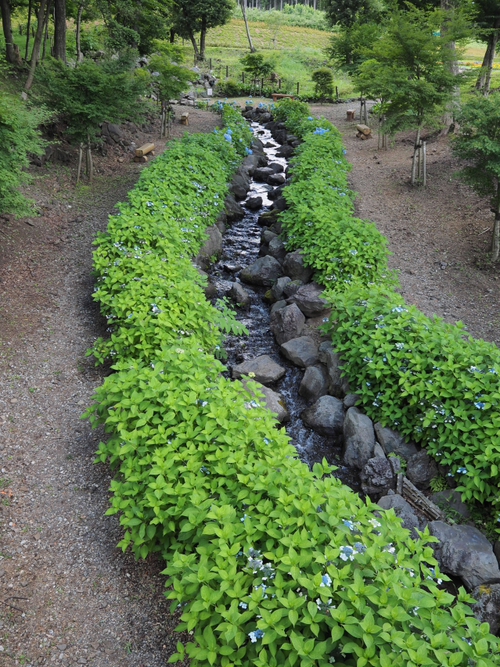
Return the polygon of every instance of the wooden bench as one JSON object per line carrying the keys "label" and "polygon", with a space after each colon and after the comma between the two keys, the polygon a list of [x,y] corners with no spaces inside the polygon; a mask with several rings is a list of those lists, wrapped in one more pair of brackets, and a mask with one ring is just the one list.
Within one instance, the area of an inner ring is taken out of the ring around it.
{"label": "wooden bench", "polygon": [[186,111],[182,113],[180,119],[180,123],[187,126],[189,125],[189,113],[190,112]]}
{"label": "wooden bench", "polygon": [[154,155],[155,143],[147,143],[136,149],[135,153],[134,162],[148,162],[148,154]]}
{"label": "wooden bench", "polygon": [[277,100],[286,98],[290,99],[294,99],[296,98],[292,95],[283,94],[277,93],[273,93],[272,96],[273,102],[276,102]]}

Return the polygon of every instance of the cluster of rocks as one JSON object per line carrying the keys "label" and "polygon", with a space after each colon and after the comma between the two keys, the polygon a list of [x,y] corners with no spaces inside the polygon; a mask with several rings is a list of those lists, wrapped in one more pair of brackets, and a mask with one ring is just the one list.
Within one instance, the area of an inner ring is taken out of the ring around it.
{"label": "cluster of rocks", "polygon": [[[268,165],[261,141],[256,141],[253,154],[247,157],[236,175],[226,206],[226,221],[238,220],[245,213],[237,201],[245,198],[252,178],[267,182],[270,187],[269,197],[274,204],[258,218],[262,228],[260,258],[240,271],[240,282],[233,282],[229,295],[239,307],[246,307],[250,302],[248,291],[242,284],[268,289],[264,297],[270,304],[270,326],[283,357],[304,371],[298,390],[299,395],[309,404],[300,417],[306,426],[326,438],[331,446],[340,449],[343,463],[358,471],[363,492],[385,510],[393,509],[414,538],[426,527],[439,541],[433,549],[442,571],[461,580],[476,599],[475,614],[483,621],[489,622],[492,632],[497,633],[500,628],[500,541],[493,546],[481,532],[467,522],[470,517],[457,492],[452,489],[430,495],[431,480],[440,473],[436,462],[414,443],[405,441],[398,433],[373,421],[356,406],[358,398],[342,375],[342,362],[330,341],[323,338],[317,328],[329,317],[328,303],[322,296],[323,289],[313,281],[313,271],[305,265],[302,251],[286,252],[278,215],[287,205],[281,193],[287,174]],[[285,375],[286,369],[266,354],[232,367],[233,378],[252,379],[260,384],[268,406],[282,424],[290,420],[284,398],[274,387]],[[268,121],[273,136],[291,148],[296,139],[287,135],[285,128]],[[247,109],[247,118],[262,120],[267,112]],[[283,174],[283,184],[273,183],[272,176]],[[205,253],[208,258],[214,255],[214,244]],[[451,516],[460,522],[451,524],[446,518]]]}

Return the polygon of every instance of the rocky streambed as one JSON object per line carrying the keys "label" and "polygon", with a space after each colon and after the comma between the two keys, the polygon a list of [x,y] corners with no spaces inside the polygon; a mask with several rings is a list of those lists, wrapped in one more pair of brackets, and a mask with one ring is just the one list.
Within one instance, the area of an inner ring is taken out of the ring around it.
{"label": "rocky streambed", "polygon": [[[394,509],[415,540],[425,527],[439,540],[434,549],[441,570],[450,576],[449,591],[462,584],[476,597],[475,613],[481,620],[489,622],[493,633],[500,631],[500,540],[492,544],[473,524],[467,507],[453,488],[431,494],[431,480],[446,474],[424,451],[380,423],[375,423],[358,408],[355,390],[342,376],[341,360],[329,341],[321,334],[320,326],[329,316],[328,305],[322,297],[322,288],[313,281],[312,270],[305,266],[300,251],[287,253],[278,214],[287,207],[282,193],[288,178],[288,159],[300,143],[297,138],[288,134],[283,124],[274,122],[266,108],[247,109],[244,114],[252,125],[255,137],[252,154],[245,159],[235,176],[224,213],[197,259],[197,264],[210,275],[207,293],[212,299],[229,298],[238,311],[238,318],[248,329],[249,337],[229,337],[226,346],[228,371],[235,379],[249,377],[260,384],[268,407],[286,427],[301,459],[309,465],[324,458],[337,467],[335,475],[355,490],[373,500],[384,510]],[[221,257],[215,264],[210,263],[214,256]]]}

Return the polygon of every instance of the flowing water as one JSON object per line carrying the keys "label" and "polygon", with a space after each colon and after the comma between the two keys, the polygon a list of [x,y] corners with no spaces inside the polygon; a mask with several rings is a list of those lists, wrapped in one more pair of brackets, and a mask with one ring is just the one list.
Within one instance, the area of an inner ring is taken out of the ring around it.
{"label": "flowing water", "polygon": [[[243,285],[251,298],[249,307],[238,309],[238,318],[248,329],[250,335],[241,337],[229,336],[225,345],[228,369],[244,361],[266,354],[287,370],[285,377],[272,387],[283,396],[290,419],[285,426],[302,460],[310,466],[324,458],[330,463],[339,467],[334,475],[359,492],[359,483],[357,473],[342,465],[340,448],[334,446],[328,437],[318,435],[303,424],[300,414],[309,404],[297,393],[304,371],[296,367],[279,354],[279,348],[270,329],[270,309],[264,300],[265,288]],[[262,208],[257,211],[249,210],[242,201],[245,212],[244,219],[233,224],[224,236],[221,259],[210,269],[211,281],[216,286],[219,298],[228,295],[232,282],[239,282],[238,273],[244,267],[256,261],[259,256],[262,228],[258,223],[259,216],[271,206],[272,202],[267,195],[273,187],[253,180],[245,202],[250,198],[260,196],[263,201]],[[275,157],[280,147],[273,139],[270,132],[257,123],[251,123],[254,134],[264,144],[269,163],[279,163],[286,169],[287,159]]]}

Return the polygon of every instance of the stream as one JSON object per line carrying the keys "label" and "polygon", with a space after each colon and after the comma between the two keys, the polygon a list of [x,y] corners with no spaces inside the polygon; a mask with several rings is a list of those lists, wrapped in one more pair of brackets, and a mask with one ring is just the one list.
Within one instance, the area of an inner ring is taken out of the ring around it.
{"label": "stream", "polygon": [[[286,425],[287,432],[291,438],[301,460],[311,467],[324,458],[331,464],[337,466],[334,476],[360,493],[359,475],[357,471],[343,465],[341,461],[341,449],[333,445],[329,438],[316,433],[304,425],[299,415],[310,404],[298,394],[298,390],[304,371],[295,366],[280,354],[279,347],[270,328],[270,306],[263,300],[266,289],[243,284],[251,299],[249,307],[237,309],[237,319],[245,325],[249,332],[248,336],[228,336],[225,345],[227,356],[226,364],[230,373],[233,366],[262,355],[268,355],[287,370],[285,376],[271,388],[282,395],[290,418]],[[267,195],[274,188],[264,183],[257,182],[252,178],[250,189],[245,200],[240,203],[246,212],[244,218],[233,224],[223,237],[223,247],[220,260],[213,264],[209,272],[211,281],[217,290],[217,298],[227,297],[233,282],[240,282],[238,275],[240,270],[258,260],[263,228],[258,222],[259,217],[271,207],[272,201]],[[271,132],[258,123],[252,121],[251,126],[255,137],[263,143],[269,164],[278,163],[286,169],[288,160],[275,156],[281,146],[271,137]],[[261,196],[264,203],[259,210],[251,210],[244,204],[251,198]]]}

